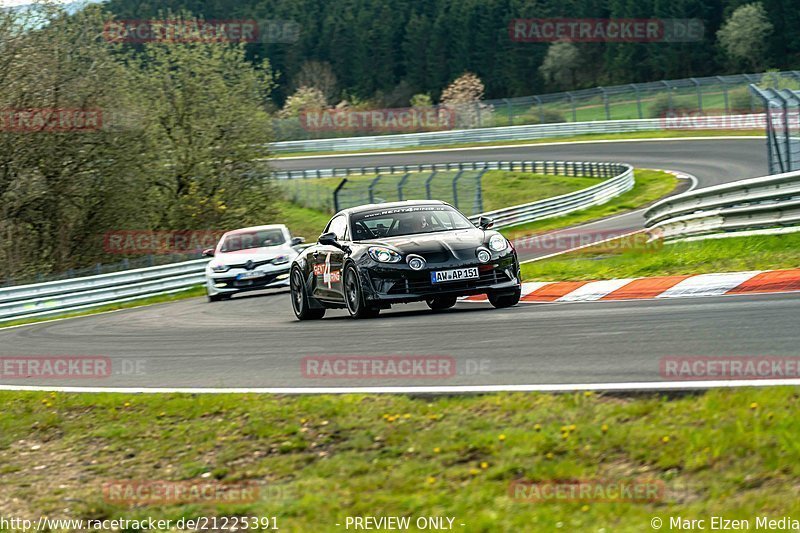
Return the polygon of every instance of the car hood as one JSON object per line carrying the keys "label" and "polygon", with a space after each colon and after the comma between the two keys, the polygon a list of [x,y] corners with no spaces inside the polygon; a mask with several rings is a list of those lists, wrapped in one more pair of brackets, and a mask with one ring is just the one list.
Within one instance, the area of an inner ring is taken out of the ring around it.
{"label": "car hood", "polygon": [[482,229],[469,229],[392,237],[361,242],[367,245],[383,245],[391,247],[405,254],[415,254],[424,257],[429,263],[444,262],[452,260],[466,261],[475,259],[478,246],[485,246],[486,235]]}
{"label": "car hood", "polygon": [[287,255],[291,258],[297,255],[297,251],[292,248],[280,246],[280,247],[259,248],[232,252],[223,252],[215,254],[213,261],[216,263],[230,265],[243,264],[250,260],[256,263],[271,260],[282,255]]}

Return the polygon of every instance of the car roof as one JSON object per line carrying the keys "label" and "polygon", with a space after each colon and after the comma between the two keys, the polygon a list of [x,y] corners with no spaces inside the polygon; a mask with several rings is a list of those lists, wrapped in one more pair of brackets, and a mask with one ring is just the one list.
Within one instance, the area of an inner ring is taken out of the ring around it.
{"label": "car roof", "polygon": [[380,203],[366,204],[341,210],[339,214],[345,214],[350,215],[362,212],[377,210],[416,206],[439,205],[450,205],[445,202],[438,200],[406,200],[408,201],[403,201]]}
{"label": "car roof", "polygon": [[224,234],[226,236],[232,235],[236,235],[242,233],[249,233],[257,231],[266,230],[271,230],[278,229],[282,231],[286,229],[286,226],[282,224],[274,224],[270,225],[266,225],[247,227],[229,231]]}

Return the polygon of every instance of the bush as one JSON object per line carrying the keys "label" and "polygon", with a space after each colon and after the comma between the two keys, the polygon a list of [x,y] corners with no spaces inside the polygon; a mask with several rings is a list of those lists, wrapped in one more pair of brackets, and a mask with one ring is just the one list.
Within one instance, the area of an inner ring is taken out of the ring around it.
{"label": "bush", "polygon": [[696,105],[688,104],[677,97],[673,94],[671,109],[670,106],[670,97],[668,93],[660,93],[648,108],[649,118],[658,118],[665,117],[671,111],[674,113],[693,113],[698,110]]}
{"label": "bush", "polygon": [[747,86],[728,91],[729,110],[734,113],[749,113],[751,110],[751,95]]}

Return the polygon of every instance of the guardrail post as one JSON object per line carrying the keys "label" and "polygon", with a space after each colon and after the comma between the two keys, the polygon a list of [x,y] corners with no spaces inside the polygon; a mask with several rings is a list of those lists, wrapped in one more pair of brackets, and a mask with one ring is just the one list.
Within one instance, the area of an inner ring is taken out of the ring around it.
{"label": "guardrail post", "polygon": [[333,195],[334,203],[334,213],[341,211],[340,206],[339,196],[340,192],[348,181],[348,178],[343,178],[341,182],[337,186],[334,191]]}
{"label": "guardrail post", "polygon": [[534,96],[534,98],[536,102],[539,114],[539,123],[542,124],[544,123],[544,113],[542,105],[542,101],[540,97],[538,96]]}

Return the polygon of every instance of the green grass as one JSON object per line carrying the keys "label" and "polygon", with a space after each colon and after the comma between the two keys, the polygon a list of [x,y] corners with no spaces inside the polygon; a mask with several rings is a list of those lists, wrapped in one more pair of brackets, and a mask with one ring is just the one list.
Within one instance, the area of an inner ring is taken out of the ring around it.
{"label": "green grass", "polygon": [[318,156],[342,154],[366,154],[370,153],[414,151],[434,151],[442,149],[451,149],[475,147],[493,147],[563,142],[640,139],[660,139],[693,137],[746,136],[764,136],[764,130],[685,130],[645,131],[611,134],[587,134],[571,136],[527,139],[511,141],[498,141],[446,144],[422,147],[393,148],[389,150],[384,148],[374,149],[343,151],[295,152],[275,154],[275,159],[308,156]]}
{"label": "green grass", "polygon": [[[341,531],[346,515],[455,516],[456,531],[646,531],[652,516],[702,518],[718,513],[728,518],[778,517],[800,512],[800,503],[793,496],[800,473],[800,426],[796,422],[800,399],[797,387],[777,388],[722,390],[683,396],[509,393],[452,397],[367,396],[145,395],[0,392],[0,474],[3,478],[0,505],[1,516],[140,519],[148,516],[161,519],[204,516],[274,516],[283,531]],[[108,480],[254,482],[281,489],[254,503],[171,505],[133,507],[104,501],[101,485]],[[645,477],[663,482],[668,490],[664,500],[652,503],[535,503],[511,499],[508,486],[514,480],[599,479],[619,481]]]}
{"label": "green grass", "polygon": [[527,172],[489,171],[482,178],[483,211],[489,211],[529,202],[553,197],[593,186],[600,183],[602,179],[586,177],[575,177],[535,174]]}
{"label": "green grass", "polygon": [[601,245],[522,265],[523,279],[545,281],[595,280],[637,277],[794,268],[800,267],[800,232],[782,235],[735,237],[660,245],[655,244],[632,246]]}
{"label": "green grass", "polygon": [[275,219],[278,220],[289,228],[292,235],[305,238],[307,242],[315,242],[329,220],[331,216],[327,213],[297,205],[285,200],[277,200],[278,214]]}
{"label": "green grass", "polygon": [[672,192],[678,184],[678,180],[675,176],[661,171],[642,169],[635,169],[634,173],[636,181],[633,189],[602,205],[588,208],[560,217],[556,217],[519,225],[504,229],[501,232],[512,239],[539,232],[581,224],[641,208]]}
{"label": "green grass", "polygon": [[147,297],[127,302],[109,304],[90,309],[66,313],[62,315],[39,318],[34,318],[5,321],[0,321],[0,329],[11,326],[34,323],[63,318],[72,318],[111,311],[161,303],[171,302],[188,298],[200,296],[206,294],[205,288],[201,285],[170,294]]}

